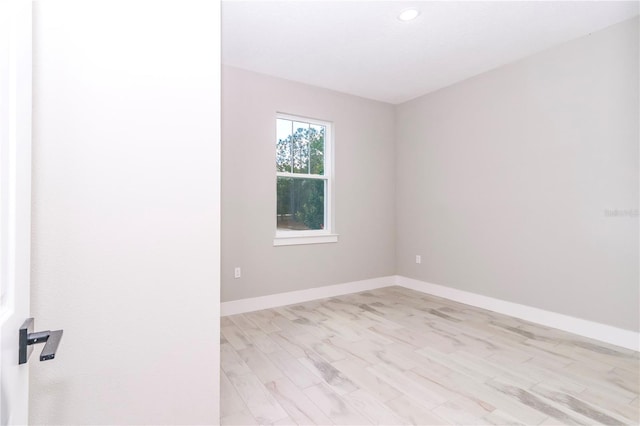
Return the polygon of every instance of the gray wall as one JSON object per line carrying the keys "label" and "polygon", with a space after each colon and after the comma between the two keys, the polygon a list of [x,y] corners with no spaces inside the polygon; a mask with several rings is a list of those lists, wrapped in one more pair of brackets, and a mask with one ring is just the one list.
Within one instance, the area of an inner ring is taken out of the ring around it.
{"label": "gray wall", "polygon": [[[397,107],[397,274],[633,330],[639,330],[638,217],[606,217],[605,209],[638,209],[639,76],[638,71],[638,17],[417,99]],[[422,254],[422,265],[415,264],[415,254]]]}
{"label": "gray wall", "polygon": [[[391,275],[395,273],[394,170],[394,107],[390,105],[229,67],[223,67],[222,224],[222,301],[234,300]],[[339,235],[338,243],[274,247],[276,201],[275,192],[275,112],[289,113],[333,122],[335,138],[335,230]],[[233,279],[233,268],[242,267],[242,279]]]}

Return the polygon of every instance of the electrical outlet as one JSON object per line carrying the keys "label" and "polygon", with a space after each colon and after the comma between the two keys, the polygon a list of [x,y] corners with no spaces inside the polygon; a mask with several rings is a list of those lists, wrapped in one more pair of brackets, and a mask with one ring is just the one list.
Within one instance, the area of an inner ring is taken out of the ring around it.
{"label": "electrical outlet", "polygon": [[234,278],[239,279],[237,278],[241,278],[241,268],[239,267],[235,267],[234,272]]}
{"label": "electrical outlet", "polygon": [[421,264],[421,255],[416,255],[415,260],[416,264]]}

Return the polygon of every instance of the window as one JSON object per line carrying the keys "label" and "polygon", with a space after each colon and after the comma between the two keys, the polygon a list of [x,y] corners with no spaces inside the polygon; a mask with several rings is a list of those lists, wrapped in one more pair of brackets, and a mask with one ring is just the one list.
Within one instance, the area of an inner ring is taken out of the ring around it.
{"label": "window", "polygon": [[331,123],[283,114],[278,114],[276,120],[276,188],[277,200],[275,245],[309,244],[318,243],[337,242],[337,235],[332,233],[332,211],[331,207],[332,181],[332,140]]}

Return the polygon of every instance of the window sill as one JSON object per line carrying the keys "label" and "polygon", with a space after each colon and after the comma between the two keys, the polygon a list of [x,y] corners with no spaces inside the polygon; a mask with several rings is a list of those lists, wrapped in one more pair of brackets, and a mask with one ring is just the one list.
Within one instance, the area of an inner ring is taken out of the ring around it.
{"label": "window sill", "polygon": [[276,246],[300,245],[311,244],[336,243],[338,240],[338,234],[305,235],[300,235],[290,236],[280,234],[282,235],[278,235],[274,238],[273,245]]}

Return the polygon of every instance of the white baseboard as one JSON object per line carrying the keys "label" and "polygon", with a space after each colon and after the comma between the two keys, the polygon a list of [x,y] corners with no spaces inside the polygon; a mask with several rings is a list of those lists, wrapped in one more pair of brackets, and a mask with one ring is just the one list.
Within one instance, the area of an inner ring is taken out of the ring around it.
{"label": "white baseboard", "polygon": [[608,343],[636,351],[640,351],[640,333],[570,316],[532,307],[489,297],[444,286],[425,282],[401,276],[396,276],[396,285],[477,307],[518,318],[532,322]]}
{"label": "white baseboard", "polygon": [[477,294],[445,286],[425,282],[402,276],[389,276],[309,289],[251,298],[243,299],[221,303],[220,310],[222,316],[232,315],[300,303],[323,298],[332,297],[396,285],[473,306],[576,334],[636,351],[640,351],[640,333],[529,306]]}
{"label": "white baseboard", "polygon": [[221,303],[220,311],[222,316],[232,315],[300,303],[323,298],[332,297],[380,288],[395,285],[396,276],[389,276],[352,282],[283,293],[252,298],[243,299]]}

